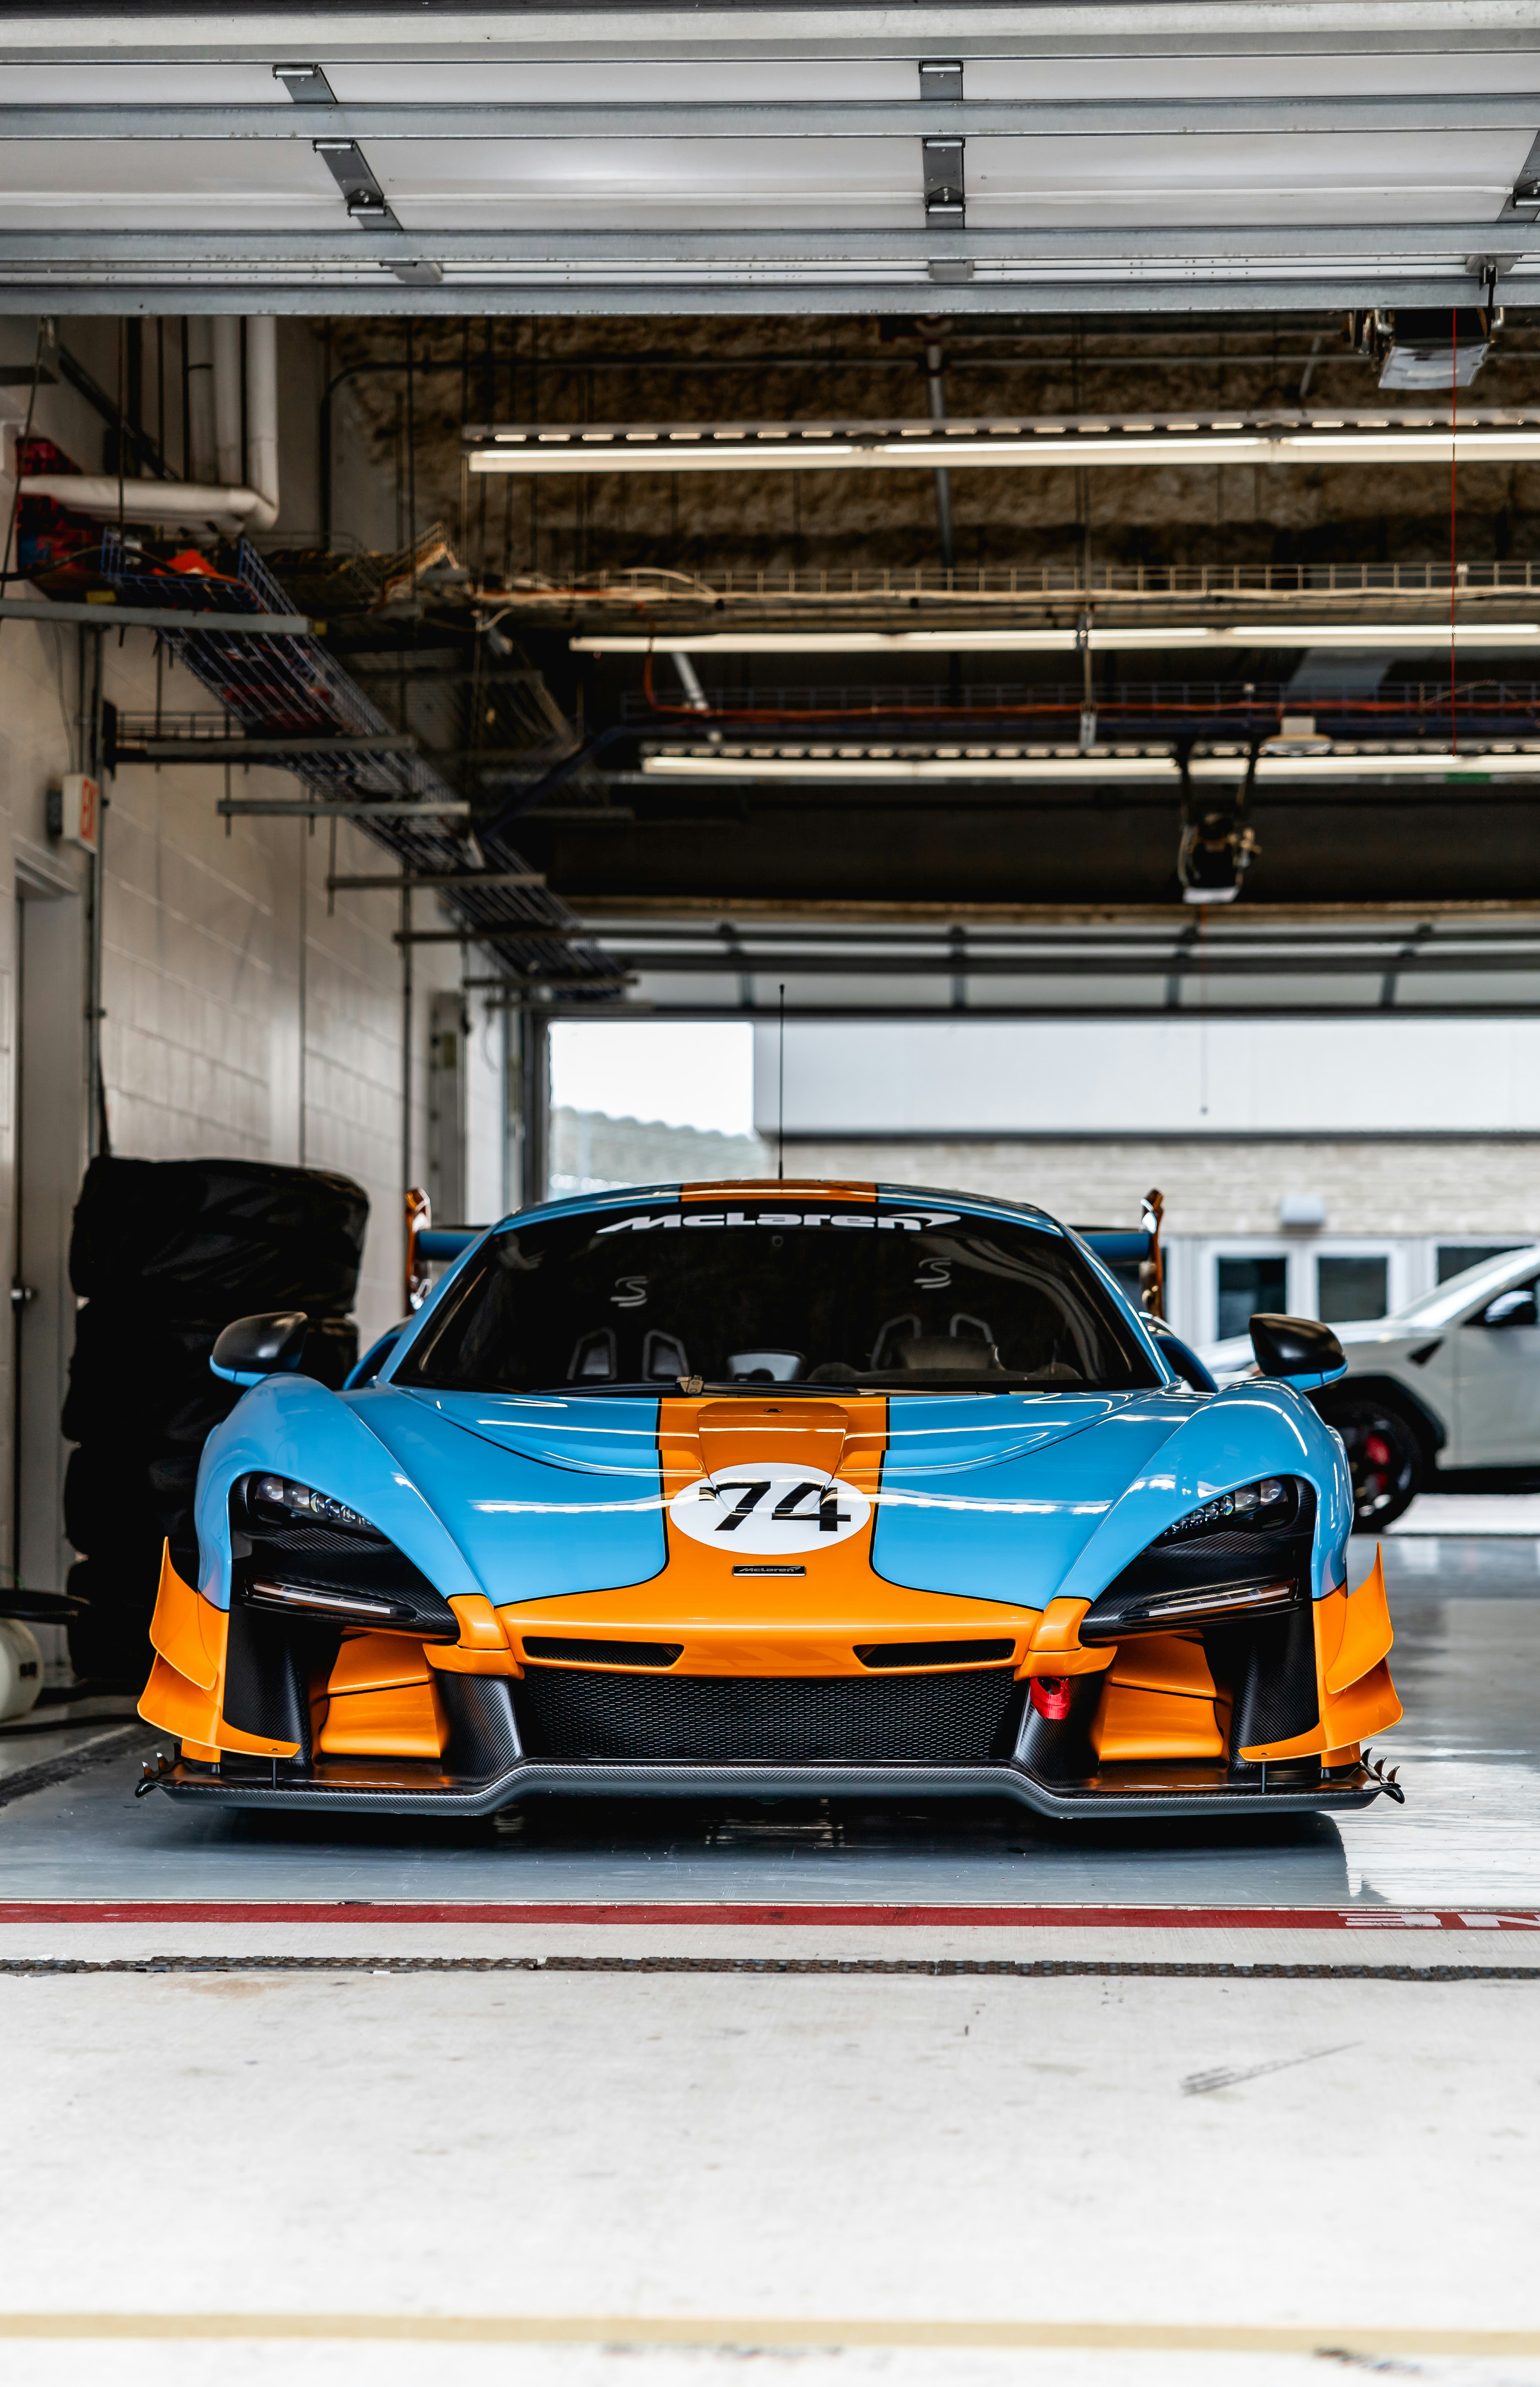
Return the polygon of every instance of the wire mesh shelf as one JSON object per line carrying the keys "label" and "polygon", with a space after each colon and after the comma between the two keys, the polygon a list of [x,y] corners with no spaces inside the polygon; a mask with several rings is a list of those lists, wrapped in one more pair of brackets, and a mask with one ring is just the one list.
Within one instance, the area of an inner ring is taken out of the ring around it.
{"label": "wire mesh shelf", "polygon": [[[262,632],[262,615],[293,613],[286,594],[248,541],[240,543],[234,577],[136,570],[141,559],[113,531],[103,537],[101,568],[126,608],[136,603],[185,611],[189,627],[162,634],[189,672],[219,702],[245,738],[389,738],[394,726],[312,635]],[[454,803],[455,792],[429,762],[417,753],[322,751],[294,756],[288,766],[318,802],[357,804],[356,821],[411,872],[439,874],[462,870],[524,871],[524,858],[494,827],[473,831],[436,813],[419,821],[397,812],[389,820],[368,818],[370,804]],[[514,977],[554,987],[570,979],[600,994],[606,979],[618,990],[624,977],[596,946],[575,941],[576,916],[546,889],[465,886],[446,897],[458,923],[479,933]],[[197,629],[196,615],[215,609],[251,614],[251,631]],[[210,739],[210,760],[218,760],[218,739]]]}

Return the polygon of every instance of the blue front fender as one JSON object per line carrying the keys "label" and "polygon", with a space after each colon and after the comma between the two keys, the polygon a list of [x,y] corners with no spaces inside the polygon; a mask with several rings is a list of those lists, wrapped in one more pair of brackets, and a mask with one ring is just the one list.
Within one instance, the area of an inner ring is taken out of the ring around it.
{"label": "blue front fender", "polygon": [[1318,1512],[1312,1556],[1312,1598],[1320,1598],[1343,1583],[1353,1513],[1351,1481],[1341,1444],[1305,1398],[1279,1383],[1254,1382],[1233,1386],[1200,1405],[1131,1482],[1058,1585],[1062,1597],[1093,1598],[1166,1528],[1207,1500],[1270,1474],[1303,1477],[1316,1488]]}
{"label": "blue front fender", "polygon": [[230,1416],[208,1439],[200,1466],[195,1507],[203,1594],[217,1609],[228,1610],[231,1587],[230,1492],[236,1480],[250,1472],[275,1472],[333,1496],[361,1514],[399,1548],[447,1598],[481,1593],[484,1588],[445,1525],[385,1446],[371,1432],[351,1403],[309,1377],[275,1374],[246,1392]]}

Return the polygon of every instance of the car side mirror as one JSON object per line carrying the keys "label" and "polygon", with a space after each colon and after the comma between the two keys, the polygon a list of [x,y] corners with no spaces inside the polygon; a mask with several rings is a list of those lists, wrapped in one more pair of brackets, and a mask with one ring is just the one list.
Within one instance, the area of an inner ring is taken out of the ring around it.
{"label": "car side mirror", "polygon": [[1481,1313],[1478,1323],[1487,1329],[1533,1328],[1539,1322],[1535,1292],[1533,1287],[1525,1286],[1508,1290],[1495,1297]]}
{"label": "car side mirror", "polygon": [[209,1362],[212,1372],[225,1381],[251,1387],[274,1372],[296,1372],[300,1366],[309,1321],[305,1312],[261,1313],[234,1320],[221,1331],[214,1345]]}
{"label": "car side mirror", "polygon": [[1316,1389],[1344,1375],[1347,1365],[1343,1346],[1331,1328],[1318,1320],[1270,1313],[1256,1313],[1249,1320],[1249,1332],[1259,1372],[1262,1377],[1285,1379],[1301,1390]]}

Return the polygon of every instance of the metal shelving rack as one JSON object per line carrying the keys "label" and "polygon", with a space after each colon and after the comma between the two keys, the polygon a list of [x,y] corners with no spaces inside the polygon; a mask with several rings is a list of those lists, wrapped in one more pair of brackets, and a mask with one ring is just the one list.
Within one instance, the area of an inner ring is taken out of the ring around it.
{"label": "metal shelving rack", "polygon": [[[293,807],[296,817],[346,815],[398,859],[408,878],[461,879],[436,888],[460,927],[495,954],[513,987],[599,1000],[623,990],[626,976],[596,945],[581,941],[575,915],[541,884],[508,885],[509,877],[536,877],[496,827],[473,827],[468,808],[431,764],[393,733],[392,725],[310,632],[265,630],[262,616],[295,617],[296,610],[249,542],[241,542],[234,578],[145,572],[115,530],[103,537],[100,568],[126,618],[138,607],[186,613],[188,627],[160,630],[178,660],[224,708],[233,739],[209,739],[208,760],[219,763],[222,742],[284,740],[281,762],[308,789],[312,802]],[[197,627],[197,616],[211,612],[250,613],[251,631]],[[232,801],[225,813],[249,808]]]}

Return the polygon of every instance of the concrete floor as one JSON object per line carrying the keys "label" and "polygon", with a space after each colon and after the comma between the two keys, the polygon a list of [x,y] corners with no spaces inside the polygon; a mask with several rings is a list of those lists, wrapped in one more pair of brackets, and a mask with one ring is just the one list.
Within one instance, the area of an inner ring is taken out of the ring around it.
{"label": "concrete floor", "polygon": [[[187,1817],[158,1797],[133,1802],[131,1753],[0,1807],[0,2009],[11,2060],[0,2173],[0,2374],[9,2387],[268,2381],[675,2387],[751,2369],[813,2387],[1281,2387],[1343,2371],[1492,2387],[1540,2387],[1540,2296],[1534,2262],[1540,2155],[1540,1571],[1534,1541],[1434,1537],[1391,1545],[1405,1808],[1261,1827],[1071,1834],[983,1812],[556,1810],[472,1831]],[[456,1921],[383,1919],[377,1901],[460,1901]],[[47,1912],[69,1900],[109,1901],[120,1921]],[[617,1900],[651,1910],[623,1925],[601,1915]]]}
{"label": "concrete floor", "polygon": [[[990,1904],[1002,1901],[1229,1906],[1540,1902],[1540,1542],[1508,1538],[1393,1542],[1385,1552],[1398,1639],[1393,1665],[1407,1715],[1384,1746],[1408,1789],[1405,1808],[1382,1800],[1358,1814],[1184,1826],[1054,1826],[1008,1808],[744,1808],[730,1813],[670,1806],[545,1802],[483,1825],[333,1823],[330,1819],[188,1813],[158,1794],[135,1802],[130,1794],[151,1736],[120,1758],[0,1812],[0,1899],[124,1899],[775,1900]],[[82,1724],[82,1741],[111,1727]]]}

